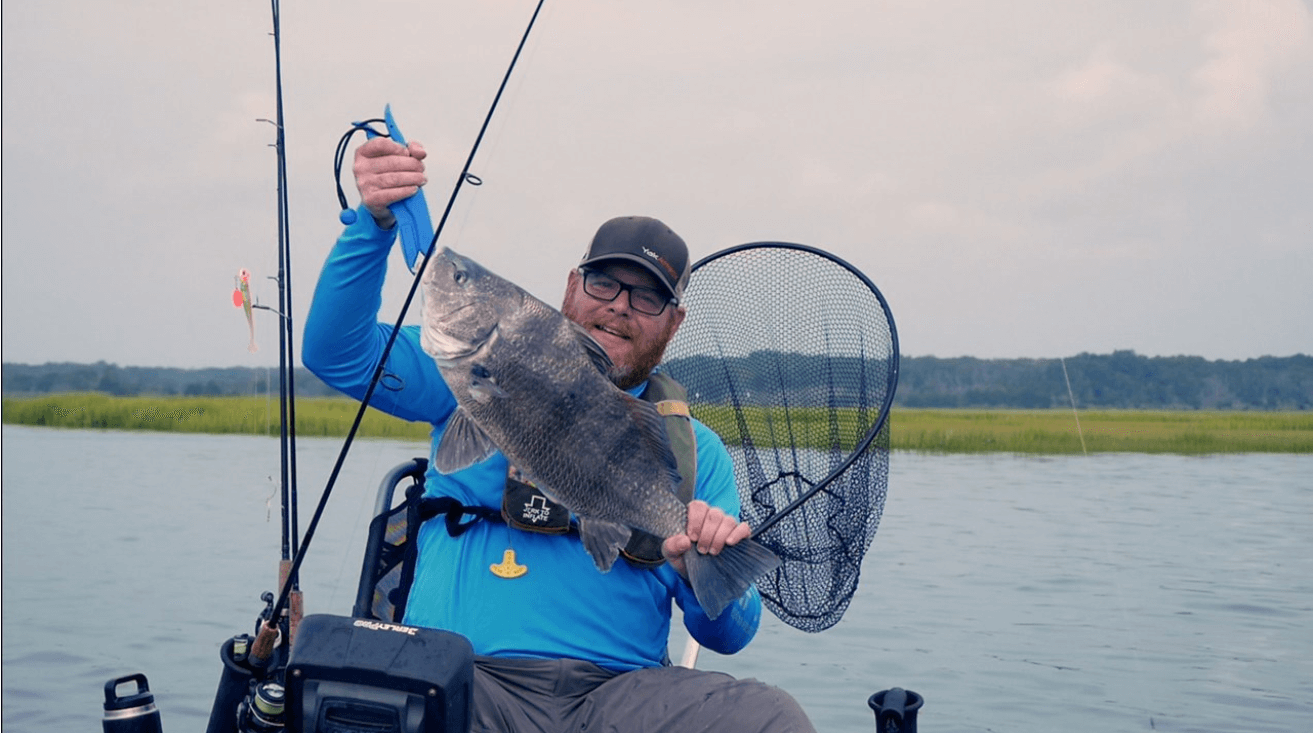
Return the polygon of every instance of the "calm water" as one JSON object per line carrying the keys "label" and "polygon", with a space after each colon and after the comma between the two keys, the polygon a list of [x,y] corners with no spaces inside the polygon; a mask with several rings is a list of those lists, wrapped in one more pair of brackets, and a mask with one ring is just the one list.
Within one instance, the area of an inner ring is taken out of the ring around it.
{"label": "calm water", "polygon": [[[917,691],[927,699],[919,721],[921,731],[1308,731],[1312,729],[1312,457],[1306,456],[1163,457],[1128,455],[1038,459],[1001,456],[928,456],[894,455],[888,505],[855,599],[841,624],[818,635],[805,635],[769,618],[751,648],[731,658],[704,652],[699,666],[764,679],[794,692],[821,731],[872,731],[867,695],[896,685]],[[218,645],[235,633],[250,631],[262,591],[273,590],[277,561],[277,442],[266,438],[46,430],[3,427],[3,725],[11,731],[98,731],[104,681],[136,670],[148,674],[168,733],[204,730],[219,673]],[[387,468],[426,451],[424,445],[369,441],[353,449],[302,572],[307,612],[348,613],[375,486]],[[299,461],[304,526],[339,448],[338,441],[301,440]]]}

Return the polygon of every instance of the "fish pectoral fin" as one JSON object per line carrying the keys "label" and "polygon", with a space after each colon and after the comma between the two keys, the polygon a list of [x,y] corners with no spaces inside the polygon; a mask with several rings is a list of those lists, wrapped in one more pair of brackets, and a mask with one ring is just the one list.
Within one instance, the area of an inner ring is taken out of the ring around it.
{"label": "fish pectoral fin", "polygon": [[596,565],[601,572],[609,572],[620,551],[628,543],[631,533],[631,528],[618,523],[582,517],[578,519],[579,532],[585,548],[593,558]]}
{"label": "fish pectoral fin", "polygon": [[600,372],[606,375],[610,372],[614,365],[606,351],[588,332],[585,328],[574,322],[569,323],[591,362],[596,366]]}
{"label": "fish pectoral fin", "polygon": [[482,429],[472,420],[464,409],[458,408],[449,419],[443,437],[434,454],[434,468],[441,473],[450,474],[486,459],[495,453],[497,448]]}
{"label": "fish pectoral fin", "polygon": [[492,373],[482,365],[476,364],[471,367],[470,394],[479,402],[484,404],[495,398],[505,398],[509,396],[498,384]]}

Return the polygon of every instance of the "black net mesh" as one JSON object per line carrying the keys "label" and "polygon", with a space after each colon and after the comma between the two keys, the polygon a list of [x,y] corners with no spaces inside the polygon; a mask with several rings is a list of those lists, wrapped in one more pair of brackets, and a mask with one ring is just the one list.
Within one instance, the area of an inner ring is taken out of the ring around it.
{"label": "black net mesh", "polygon": [[[797,245],[763,243],[736,247],[698,263],[684,299],[688,315],[667,351],[662,369],[687,388],[692,414],[723,436],[733,459],[744,519],[757,529],[758,539],[784,559],[781,568],[758,582],[765,603],[782,621],[805,631],[821,631],[839,622],[857,586],[861,561],[876,532],[883,511],[888,476],[889,428],[886,419],[897,381],[898,351],[894,322],[882,296],[867,278],[830,254]],[[812,491],[817,491],[793,510],[779,514]]]}

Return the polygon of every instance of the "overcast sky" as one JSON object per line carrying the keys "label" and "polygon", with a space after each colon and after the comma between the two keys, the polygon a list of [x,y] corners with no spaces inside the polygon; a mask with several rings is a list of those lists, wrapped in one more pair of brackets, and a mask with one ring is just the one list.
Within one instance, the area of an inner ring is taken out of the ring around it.
{"label": "overcast sky", "polygon": [[[685,237],[696,258],[748,240],[794,241],[833,251],[868,274],[892,304],[904,355],[1042,358],[1116,351],[1231,359],[1313,352],[1312,16],[1302,0],[901,1],[549,0],[473,168],[486,185],[462,191],[443,241],[557,306],[567,274],[600,222],[622,213],[657,216]],[[229,299],[239,267],[253,271],[258,300],[275,302],[276,225],[273,135],[275,104],[270,9],[266,2],[7,0],[3,4],[3,359],[10,362],[71,361],[185,367],[278,364],[274,316],[257,312],[258,355],[247,353],[247,321]],[[429,205],[438,217],[535,3],[531,0],[348,2],[316,0],[281,5],[297,340],[322,261],[340,229],[331,171],[334,146],[351,121],[380,115],[390,101],[404,133],[430,150]],[[395,319],[410,278],[394,256],[382,320]]]}

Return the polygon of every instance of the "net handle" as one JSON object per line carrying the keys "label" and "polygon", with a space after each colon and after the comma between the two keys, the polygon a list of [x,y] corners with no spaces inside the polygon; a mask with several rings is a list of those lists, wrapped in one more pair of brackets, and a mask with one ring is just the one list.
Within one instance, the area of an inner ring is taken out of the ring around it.
{"label": "net handle", "polygon": [[887,301],[875,284],[862,272],[845,260],[829,252],[803,244],[772,241],[746,243],[730,247],[702,258],[692,268],[692,275],[702,267],[714,261],[751,249],[782,249],[803,251],[830,261],[842,267],[869,289],[879,302],[890,332],[892,353],[887,378],[890,387],[886,392],[878,417],[868,432],[848,457],[822,480],[782,509],[770,516],[751,532],[751,538],[755,538],[767,531],[843,474],[868,448],[887,422],[897,385],[899,365],[899,351],[896,325]]}

